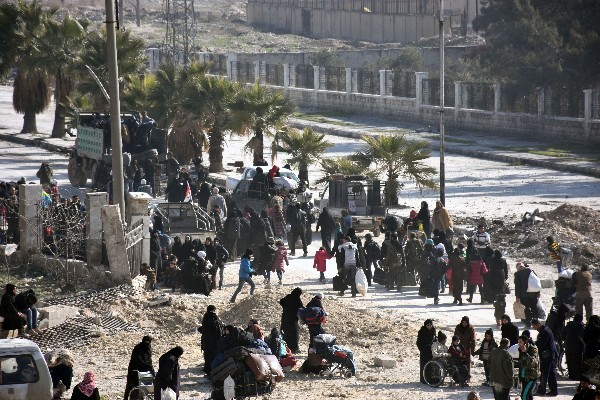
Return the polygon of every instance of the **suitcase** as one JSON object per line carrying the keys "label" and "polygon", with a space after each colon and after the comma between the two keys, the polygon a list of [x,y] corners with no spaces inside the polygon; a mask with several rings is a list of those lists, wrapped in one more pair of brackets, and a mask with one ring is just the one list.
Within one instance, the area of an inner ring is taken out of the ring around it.
{"label": "suitcase", "polygon": [[267,362],[259,355],[251,354],[245,359],[245,363],[254,374],[256,381],[263,381],[270,380],[271,376],[270,368]]}
{"label": "suitcase", "polygon": [[333,281],[333,290],[336,291],[344,291],[348,289],[348,287],[344,281],[344,279],[338,275],[337,275],[333,278],[332,283]]}
{"label": "suitcase", "polygon": [[220,364],[209,373],[213,382],[222,381],[228,376],[234,375],[238,368],[234,359],[230,357]]}
{"label": "suitcase", "polygon": [[276,382],[280,382],[284,379],[285,375],[284,374],[280,363],[276,356],[272,355],[261,355],[260,357],[265,361],[266,361],[270,369],[271,373],[271,379]]}

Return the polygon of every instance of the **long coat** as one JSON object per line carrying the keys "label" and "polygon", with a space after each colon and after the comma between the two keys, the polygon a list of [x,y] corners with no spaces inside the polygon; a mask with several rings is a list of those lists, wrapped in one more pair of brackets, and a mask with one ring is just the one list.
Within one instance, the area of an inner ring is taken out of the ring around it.
{"label": "long coat", "polygon": [[285,341],[292,352],[296,353],[298,352],[299,338],[299,329],[297,313],[299,309],[304,308],[301,298],[301,290],[295,289],[283,298],[279,302],[282,307],[281,325],[280,330]]}
{"label": "long coat", "polygon": [[169,387],[175,392],[179,399],[180,371],[179,360],[172,352],[173,350],[170,351],[162,355],[159,360],[159,368],[156,375],[154,385],[154,400],[161,400],[161,389],[163,390]]}
{"label": "long coat", "polygon": [[2,297],[0,304],[0,316],[4,317],[4,321],[2,325],[4,330],[13,330],[22,328],[24,324],[24,320],[19,316],[19,312],[15,306],[15,294],[6,292]]}

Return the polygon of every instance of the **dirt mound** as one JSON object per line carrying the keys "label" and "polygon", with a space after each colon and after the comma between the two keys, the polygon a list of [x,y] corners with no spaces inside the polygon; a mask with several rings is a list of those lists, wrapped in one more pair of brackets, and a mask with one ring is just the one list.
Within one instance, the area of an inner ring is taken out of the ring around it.
{"label": "dirt mound", "polygon": [[464,233],[469,237],[472,228],[479,223],[486,225],[491,236],[493,249],[500,249],[504,254],[513,258],[523,259],[544,264],[550,263],[546,240],[546,236],[552,236],[563,246],[570,248],[573,252],[571,266],[579,266],[585,264],[596,266],[600,264],[600,212],[589,208],[570,204],[564,204],[553,210],[539,213],[532,209],[531,214],[540,217],[535,222],[520,220],[511,221],[501,220],[486,221],[481,219],[469,218],[456,218],[456,224],[467,226]]}

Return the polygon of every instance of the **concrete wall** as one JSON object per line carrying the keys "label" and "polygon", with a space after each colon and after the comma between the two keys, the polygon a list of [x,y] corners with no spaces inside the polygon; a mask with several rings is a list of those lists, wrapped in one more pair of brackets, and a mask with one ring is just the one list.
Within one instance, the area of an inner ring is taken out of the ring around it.
{"label": "concrete wall", "polygon": [[356,41],[368,41],[378,43],[408,43],[415,42],[422,38],[437,35],[438,27],[437,19],[434,15],[422,14],[397,14],[391,15],[340,10],[314,9],[304,9],[298,7],[259,3],[247,3],[247,22],[252,25],[271,28],[280,31],[317,38],[333,38]]}
{"label": "concrete wall", "polygon": [[[380,60],[395,60],[401,53],[403,48],[387,48],[385,49],[344,50],[336,51],[335,54],[339,60],[339,64],[347,67],[356,68],[360,68],[366,65],[376,66]],[[292,64],[294,65],[311,64],[311,59],[317,52],[283,52],[281,53],[232,53],[228,54],[229,61],[250,62],[261,61],[267,64]],[[435,47],[424,47],[419,49],[422,55],[427,68],[435,69],[439,69],[439,48]],[[447,63],[453,63],[463,56],[476,48],[473,46],[447,46],[445,49],[445,59]]]}
{"label": "concrete wall", "polygon": [[[446,107],[445,125],[450,128],[469,130],[537,139],[541,136],[550,141],[575,141],[579,143],[596,145],[600,144],[600,120],[587,120],[580,118],[572,118],[485,111],[468,109],[458,109]],[[418,105],[416,99],[374,95],[370,95],[295,88],[289,88],[284,91],[294,103],[300,107],[316,109],[320,111],[333,111],[351,114],[376,115],[398,120],[416,122],[425,125],[436,125],[439,121],[439,109],[433,106],[423,105]]]}

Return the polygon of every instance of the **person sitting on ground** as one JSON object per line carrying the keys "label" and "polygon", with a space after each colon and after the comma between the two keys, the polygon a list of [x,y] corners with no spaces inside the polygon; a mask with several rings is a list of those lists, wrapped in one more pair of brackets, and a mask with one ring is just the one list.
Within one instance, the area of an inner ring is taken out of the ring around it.
{"label": "person sitting on ground", "polygon": [[89,371],[85,373],[83,380],[79,384],[74,387],[72,395],[70,400],[100,400],[100,395],[95,383],[95,376],[93,372]]}
{"label": "person sitting on ground", "polygon": [[271,331],[270,335],[265,338],[265,342],[269,345],[273,355],[274,355],[279,359],[283,358],[287,356],[287,344],[283,338],[280,334],[278,329],[275,326]]}
{"label": "person sitting on ground", "polygon": [[587,375],[581,375],[580,383],[576,389],[576,393],[573,398],[573,400],[594,400],[596,397],[596,387],[591,382],[591,378]]}
{"label": "person sitting on ground", "polygon": [[467,394],[467,400],[480,400],[480,398],[479,393],[472,391]]}
{"label": "person sitting on ground", "polygon": [[26,316],[28,332],[29,334],[34,335],[42,332],[38,329],[38,321],[37,323],[38,311],[34,306],[37,302],[37,298],[33,290],[29,289],[29,290],[19,293],[15,298],[15,306],[17,310]]}

